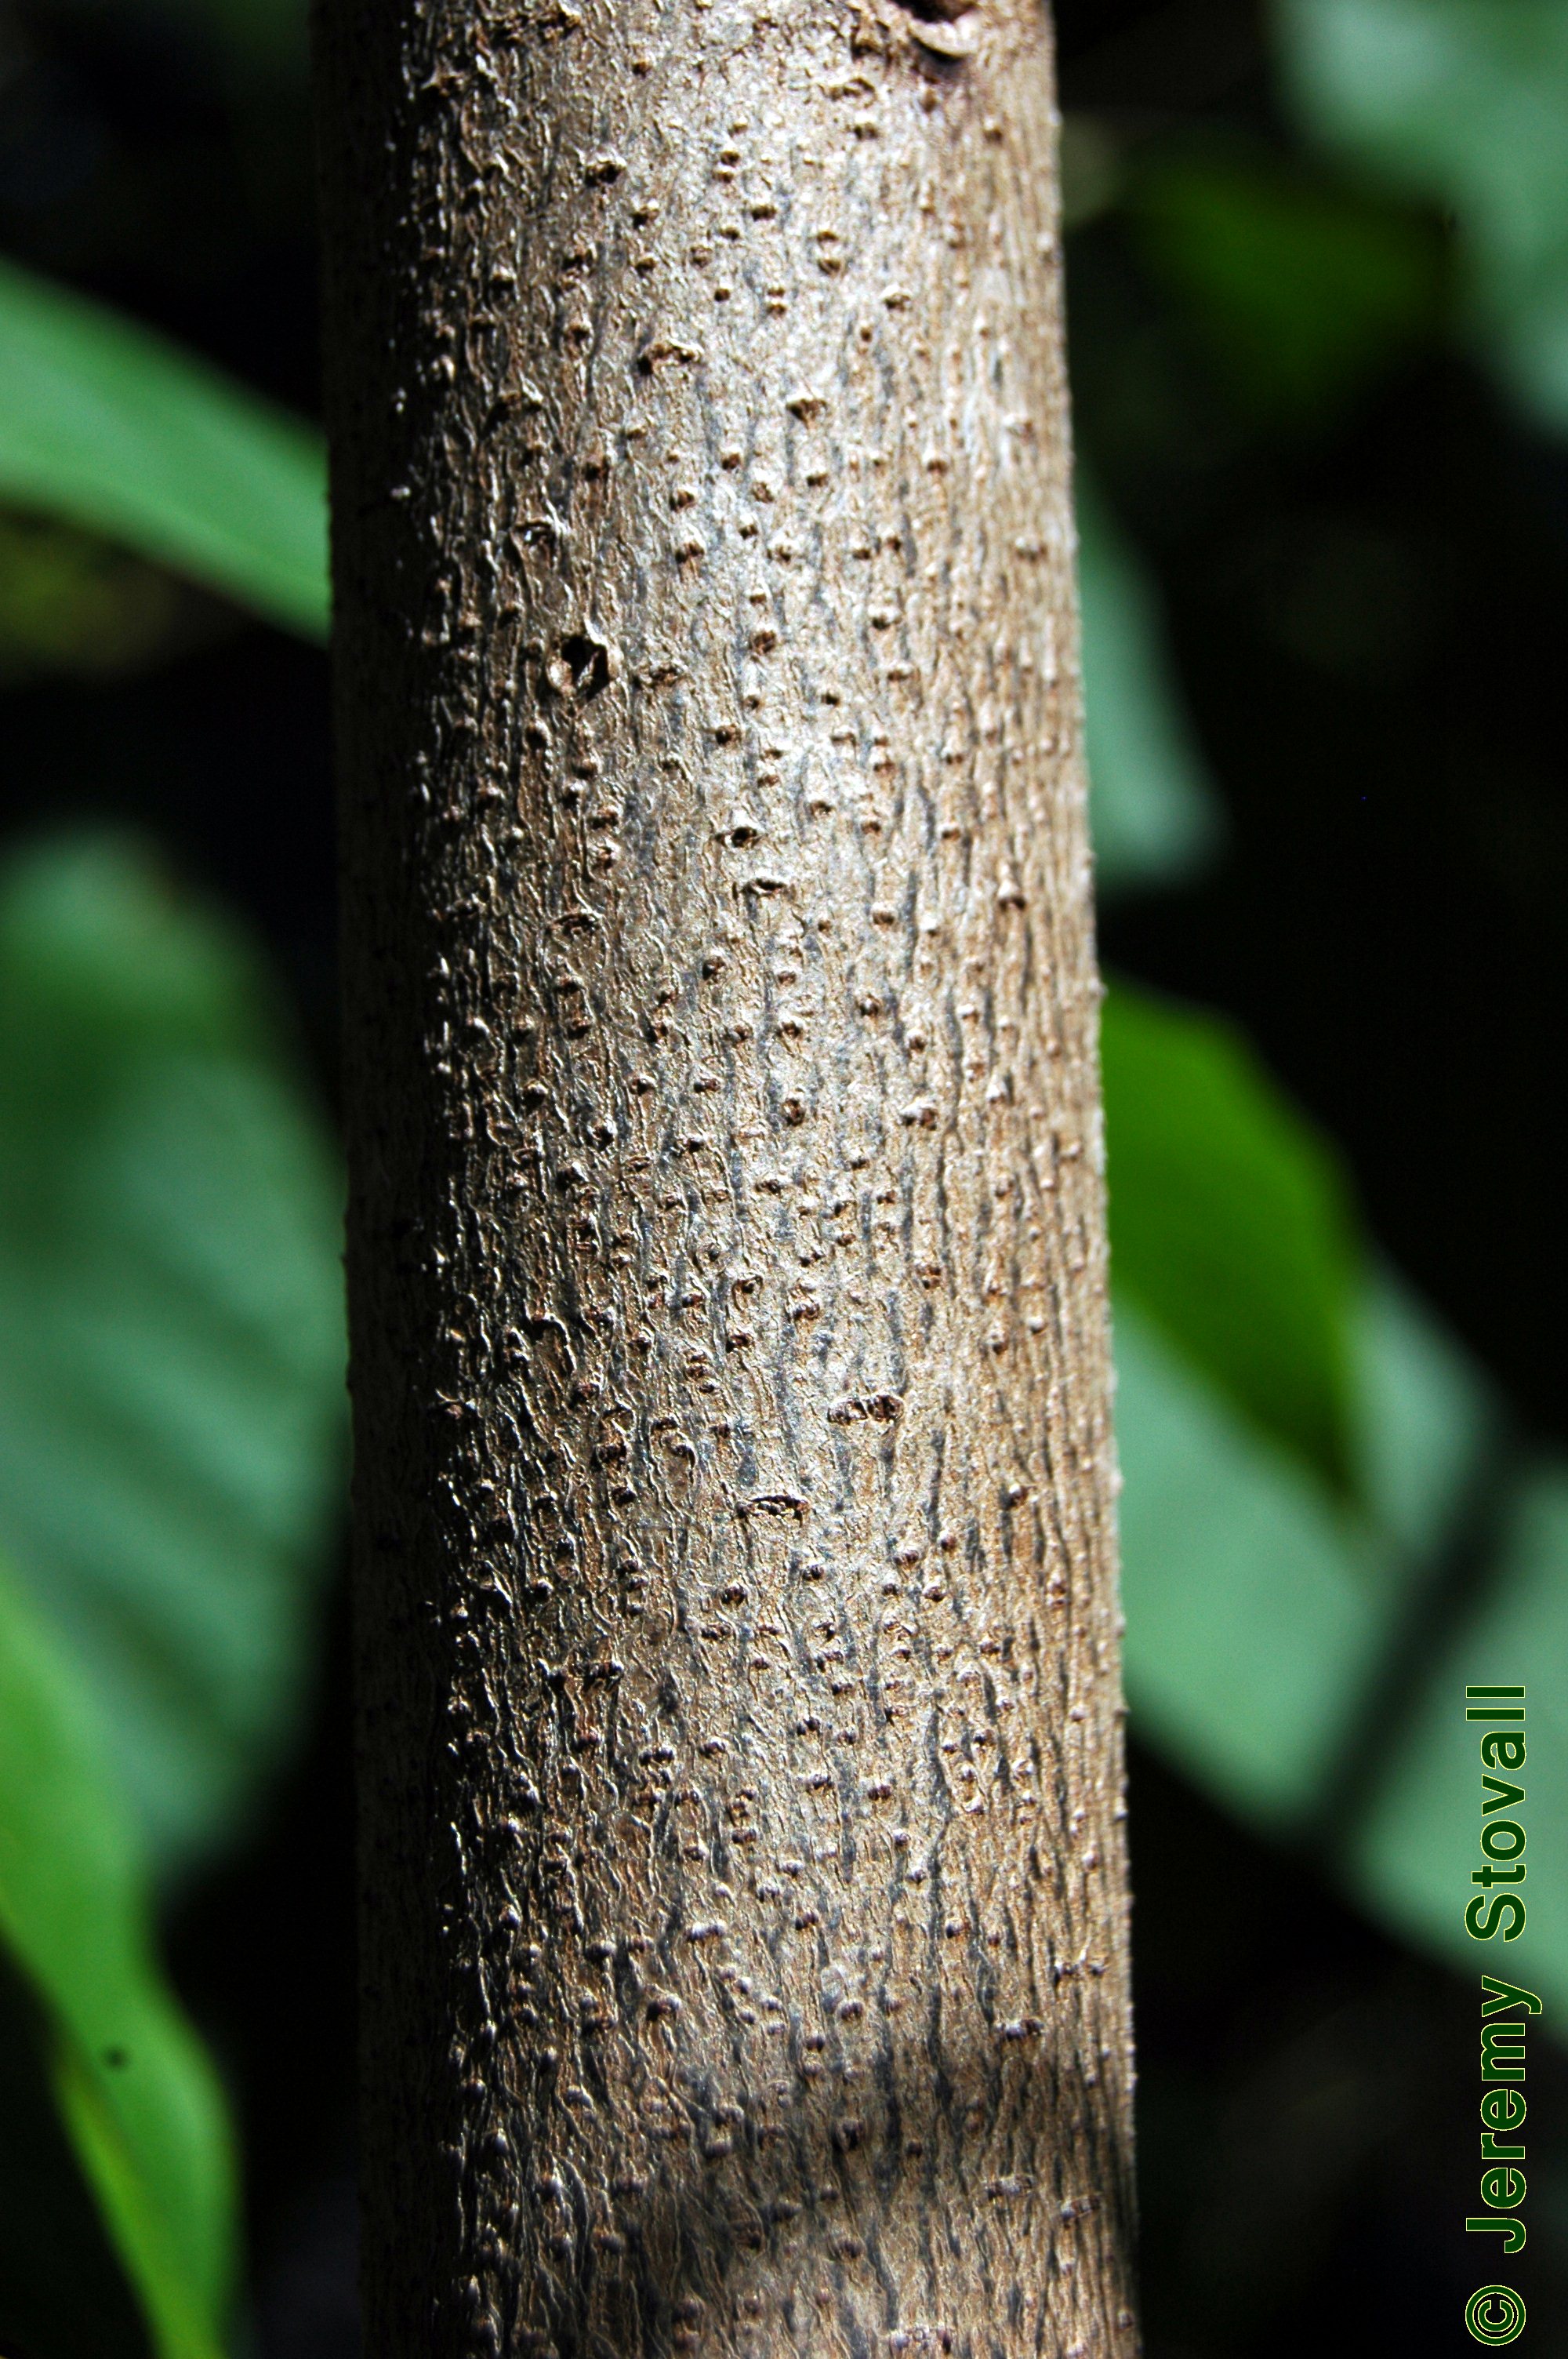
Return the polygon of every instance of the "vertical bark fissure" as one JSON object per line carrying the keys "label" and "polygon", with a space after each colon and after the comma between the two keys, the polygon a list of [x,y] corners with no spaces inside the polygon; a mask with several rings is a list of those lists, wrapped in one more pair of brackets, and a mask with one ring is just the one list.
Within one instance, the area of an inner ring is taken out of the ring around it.
{"label": "vertical bark fissure", "polygon": [[319,30],[343,838],[363,1885],[367,2348],[383,2359],[460,2354],[1130,2354],[1130,2112],[1126,1892],[1094,972],[1079,720],[1049,24],[1031,0],[993,0],[956,25],[848,1],[324,0]]}

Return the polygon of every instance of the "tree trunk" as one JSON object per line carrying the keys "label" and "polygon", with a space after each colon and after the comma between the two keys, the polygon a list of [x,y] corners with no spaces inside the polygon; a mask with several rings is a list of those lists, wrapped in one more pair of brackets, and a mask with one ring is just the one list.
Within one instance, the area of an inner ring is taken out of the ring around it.
{"label": "tree trunk", "polygon": [[320,34],[345,887],[363,1848],[365,2349],[374,2356],[1130,2354],[1130,2074],[1104,1234],[1048,22],[1033,0],[992,0],[955,25],[876,0],[325,0]]}

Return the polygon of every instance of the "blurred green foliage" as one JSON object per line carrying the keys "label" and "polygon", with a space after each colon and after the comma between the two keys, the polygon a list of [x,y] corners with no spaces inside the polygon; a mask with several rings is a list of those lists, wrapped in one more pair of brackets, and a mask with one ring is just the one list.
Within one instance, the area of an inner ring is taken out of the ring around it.
{"label": "blurred green foliage", "polygon": [[1377,181],[1437,205],[1457,221],[1472,329],[1478,348],[1544,424],[1568,426],[1568,6],[1563,0],[1275,0],[1285,89],[1307,128]]}
{"label": "blurred green foliage", "polygon": [[[115,838],[35,845],[0,870],[0,1527],[9,1562],[0,1572],[0,1936],[39,2001],[60,2119],[146,2317],[158,2359],[209,2359],[222,2345],[235,2263],[232,2151],[216,2076],[158,1975],[152,1935],[154,1890],[236,1835],[297,1720],[315,1647],[316,1600],[341,1484],[342,1353],[335,1163],[280,1045],[270,985],[233,928],[184,897],[147,854]],[[0,2183],[27,2167],[0,2123]]]}
{"label": "blurred green foliage", "polygon": [[269,984],[234,929],[178,893],[152,860],[128,843],[102,837],[30,848],[0,873],[0,1531],[16,1571],[69,1647],[92,1692],[111,1765],[161,1875],[172,1876],[233,1834],[296,1716],[343,1467],[337,1167],[280,1044]]}
{"label": "blurred green foliage", "polygon": [[1266,151],[1227,150],[1212,141],[1184,156],[1167,154],[1136,176],[1128,201],[1141,250],[1159,276],[1169,283],[1184,314],[1246,407],[1271,423],[1320,429],[1413,344],[1431,337],[1442,319],[1446,290],[1445,254],[1433,224],[1408,210],[1284,164]]}
{"label": "blurred green foliage", "polygon": [[1359,1265],[1346,1189],[1334,1158],[1305,1128],[1227,1026],[1172,1008],[1121,984],[1108,993],[1102,1013],[1102,1054],[1108,1140],[1111,1252],[1119,1297],[1152,1321],[1240,1416],[1294,1452],[1330,1487],[1349,1487],[1353,1442],[1349,1329]]}
{"label": "blurred green foliage", "polygon": [[1173,689],[1153,591],[1085,471],[1079,469],[1076,496],[1087,753],[1098,888],[1102,896],[1187,877],[1212,861],[1223,835],[1217,803]]}
{"label": "blurred green foliage", "polygon": [[325,472],[318,435],[143,327],[8,263],[0,264],[0,499],[85,527],[231,596],[286,626],[319,634],[326,624]]}
{"label": "blurred green foliage", "polygon": [[[222,2347],[235,2266],[234,2159],[223,2101],[211,2064],[164,1985],[154,1955],[150,1886],[142,1845],[102,1745],[98,1701],[8,1571],[0,1567],[0,1935],[42,2006],[51,2077],[69,2136],[147,2318],[157,2359],[214,2359]],[[27,2157],[5,2152],[0,2186],[27,2169]],[[70,2223],[59,2223],[63,2248]]]}

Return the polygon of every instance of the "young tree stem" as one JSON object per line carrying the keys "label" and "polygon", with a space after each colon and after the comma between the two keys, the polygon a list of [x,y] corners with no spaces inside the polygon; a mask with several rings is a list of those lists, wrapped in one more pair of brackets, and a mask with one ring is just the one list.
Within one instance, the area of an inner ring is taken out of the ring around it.
{"label": "young tree stem", "polygon": [[343,851],[363,1906],[366,2350],[381,2359],[1130,2354],[1130,2099],[1126,1893],[1095,975],[1082,761],[1050,26],[1033,0],[991,0],[955,22],[871,0],[323,0],[319,25]]}

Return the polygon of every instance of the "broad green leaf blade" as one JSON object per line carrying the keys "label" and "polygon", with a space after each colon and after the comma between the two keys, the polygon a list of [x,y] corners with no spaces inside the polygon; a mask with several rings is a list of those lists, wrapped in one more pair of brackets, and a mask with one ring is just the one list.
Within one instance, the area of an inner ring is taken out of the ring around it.
{"label": "broad green leaf blade", "polygon": [[[28,2359],[156,2359],[144,2311],[117,2254],[60,2114],[54,2078],[58,2043],[46,2011],[0,1933],[0,2351],[28,2354]],[[70,2267],[59,2267],[62,2248],[70,2253]]]}
{"label": "broad green leaf blade", "polygon": [[[1404,1726],[1390,1730],[1388,1755],[1374,1766],[1345,1864],[1357,1896],[1372,1918],[1468,1970],[1501,1975],[1545,1995],[1559,2037],[1568,2002],[1568,1463],[1543,1459],[1529,1471],[1511,1501],[1499,1553]],[[1526,1828],[1525,1926],[1515,1939],[1472,1940],[1462,1920],[1465,1904],[1478,1896],[1470,1874],[1482,1866],[1480,1730],[1465,1720],[1467,1683],[1525,1685],[1527,1760],[1517,1779],[1527,1794],[1516,1815]]]}
{"label": "broad green leaf blade", "polygon": [[1381,1662],[1463,1504],[1475,1470],[1496,1429],[1496,1408],[1479,1374],[1417,1302],[1394,1282],[1379,1276],[1357,1293],[1352,1320],[1362,1505],[1352,1508],[1293,1454],[1267,1439],[1120,1293],[1116,1303],[1117,1430],[1124,1483],[1120,1515],[1129,1688],[1135,1726],[1234,1815],[1268,1831],[1305,1834],[1318,1824],[1345,1752],[1377,1690]]}
{"label": "broad green leaf blade", "polygon": [[1116,1307],[1117,1431],[1124,1483],[1119,1514],[1126,1630],[1126,1674],[1134,1727],[1234,1814],[1271,1833],[1287,1833],[1308,1822],[1370,1669],[1379,1629],[1391,1607],[1379,1594],[1374,1541],[1296,1458],[1268,1441],[1184,1361],[1132,1302],[1119,1296]]}
{"label": "broad green leaf blade", "polygon": [[1153,594],[1107,509],[1080,468],[1076,494],[1087,750],[1097,884],[1102,895],[1139,886],[1173,884],[1200,870],[1218,847],[1221,832],[1217,802],[1192,740],[1167,661]]}
{"label": "broad green leaf blade", "polygon": [[1262,1432],[1283,1443],[1334,1484],[1346,1484],[1354,1466],[1350,1435],[1350,1314],[1359,1269],[1344,1187],[1331,1156],[1227,1027],[1118,984],[1108,993],[1102,1021],[1111,1254],[1116,1287]]}
{"label": "broad green leaf blade", "polygon": [[1481,1369],[1406,1287],[1383,1270],[1360,1293],[1354,1310],[1354,1395],[1358,1492],[1371,1524],[1415,1577],[1439,1555],[1462,1516],[1481,1460],[1498,1446],[1503,1422],[1500,1405]]}
{"label": "broad green leaf blade", "polygon": [[144,854],[103,839],[36,850],[0,872],[0,1545],[92,1686],[117,1777],[165,1874],[178,1870],[232,1830],[292,1727],[310,1656],[319,1580],[338,1510],[342,1457],[342,1344],[337,1175],[331,1154],[272,1039],[268,999],[247,952],[219,921],[179,898]]}
{"label": "broad green leaf blade", "polygon": [[55,2077],[63,2115],[123,2264],[143,2303],[159,2359],[217,2359],[234,2267],[234,2174],[232,2145],[222,2093],[206,2056],[159,1977],[152,1951],[147,1894],[139,1845],[100,1752],[93,1706],[68,1660],[5,1567],[0,1567],[0,1938],[38,1996],[56,2041]]}
{"label": "broad green leaf blade", "polygon": [[[1506,1495],[1495,1552],[1476,1564],[1472,1601],[1433,1661],[1389,1683],[1429,1610],[1431,1573],[1451,1539],[1482,1454],[1496,1448],[1497,1409],[1483,1377],[1411,1298],[1381,1280],[1362,1296],[1356,1322],[1370,1512],[1349,1511],[1294,1460],[1260,1438],[1128,1302],[1118,1302],[1116,1326],[1127,1680],[1134,1728],[1222,1807],[1269,1836],[1329,1846],[1324,1865],[1371,1918],[1405,1941],[1466,1969],[1501,1972],[1568,2006],[1568,1463],[1539,1459]],[[1463,1719],[1466,1682],[1523,1682],[1529,1690],[1527,1926],[1516,1943],[1476,1944],[1462,1923],[1478,1854],[1481,1796],[1476,1734]]]}
{"label": "broad green leaf blade", "polygon": [[1560,429],[1568,426],[1568,8],[1563,0],[1276,0],[1276,21],[1287,92],[1305,126],[1390,185],[1433,202],[1456,216],[1476,332],[1495,363],[1537,417]]}
{"label": "broad green leaf blade", "polygon": [[1139,177],[1130,212],[1141,250],[1200,332],[1220,376],[1248,409],[1280,426],[1312,429],[1329,419],[1416,342],[1433,333],[1441,321],[1445,251],[1432,222],[1385,199],[1323,181],[1269,153],[1211,147],[1152,163]]}
{"label": "broad green leaf blade", "polygon": [[71,520],[201,582],[287,627],[319,638],[326,634],[328,613],[324,459],[316,432],[133,321],[8,263],[0,263],[0,500]]}
{"label": "broad green leaf blade", "polygon": [[[1511,1478],[1492,1387],[1425,1310],[1357,1251],[1334,1165],[1226,1028],[1117,988],[1107,999],[1104,1033],[1128,1688],[1135,1728],[1224,1807],[1268,1834],[1333,1846],[1325,1864],[1373,1916],[1408,1941],[1473,1968],[1494,1954],[1464,1931],[1481,1804],[1477,1747],[1463,1718],[1466,1681],[1523,1681],[1530,1690],[1528,1926],[1499,1969],[1568,2005],[1568,1464],[1541,1460]],[[1281,1415],[1280,1376],[1292,1367],[1336,1370],[1354,1496],[1317,1452],[1303,1451],[1301,1405]],[[1440,1638],[1455,1575],[1466,1582],[1453,1637]],[[1333,1299],[1333,1354],[1325,1359],[1323,1299]]]}

